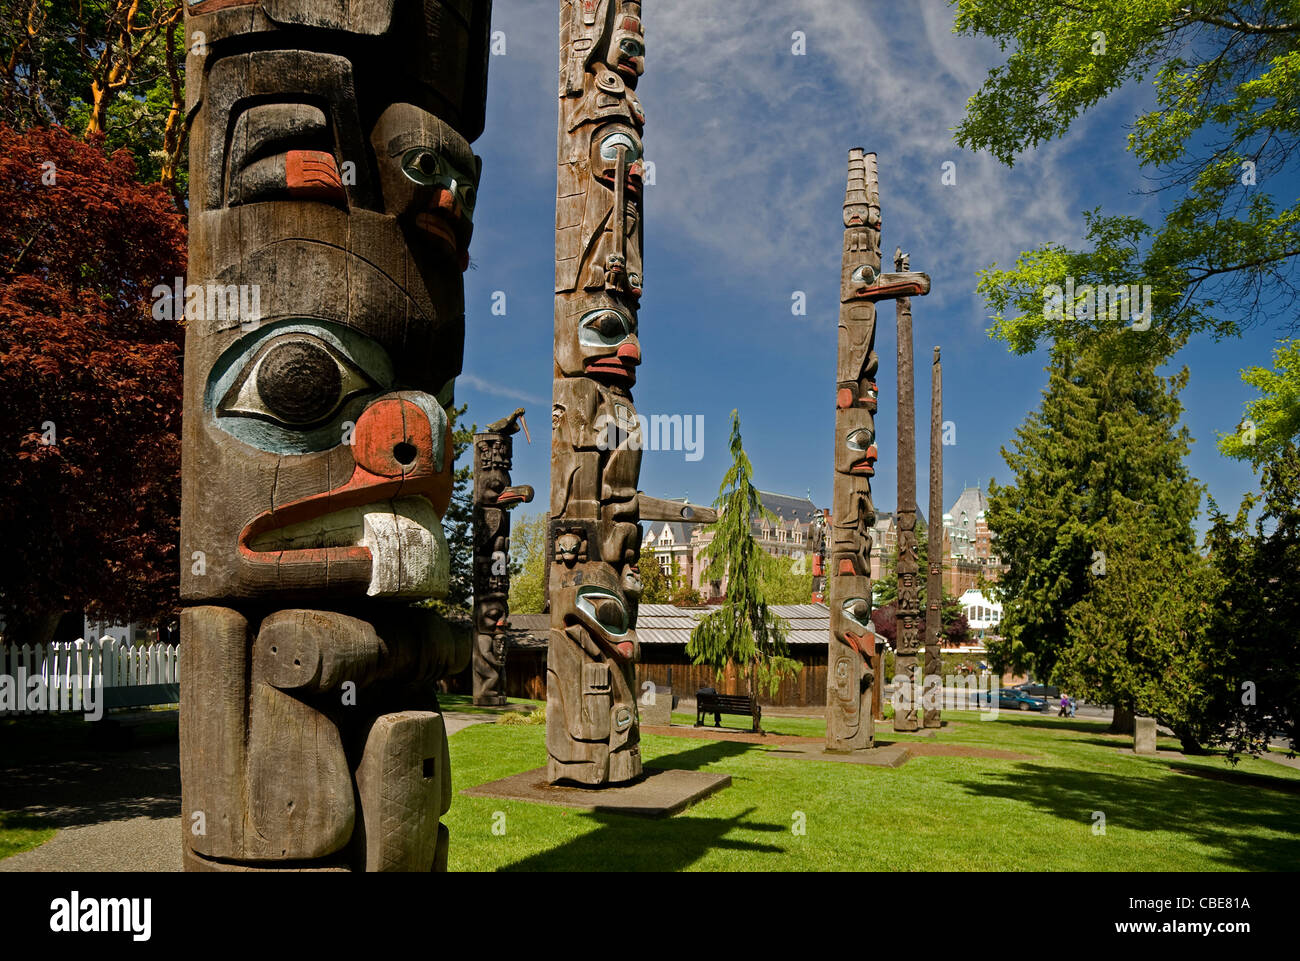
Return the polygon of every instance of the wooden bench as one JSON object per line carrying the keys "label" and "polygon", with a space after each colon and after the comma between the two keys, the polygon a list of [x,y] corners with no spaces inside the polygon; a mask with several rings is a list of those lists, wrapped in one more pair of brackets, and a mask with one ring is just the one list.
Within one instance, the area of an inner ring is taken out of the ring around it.
{"label": "wooden bench", "polygon": [[763,733],[760,725],[761,717],[761,707],[753,697],[727,695],[701,690],[696,693],[697,714],[696,727],[703,726],[705,715],[712,713],[715,717],[715,727],[721,727],[720,720],[722,714],[739,715],[749,715],[752,719],[752,732]]}

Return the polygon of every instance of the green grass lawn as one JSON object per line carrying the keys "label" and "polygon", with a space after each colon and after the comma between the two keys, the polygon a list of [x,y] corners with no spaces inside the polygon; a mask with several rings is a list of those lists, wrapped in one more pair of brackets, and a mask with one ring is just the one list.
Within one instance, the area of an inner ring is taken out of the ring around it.
{"label": "green grass lawn", "polygon": [[[772,757],[765,745],[643,735],[641,753],[649,766],[730,773],[733,785],[671,819],[655,820],[456,795],[445,821],[451,832],[450,869],[455,870],[1014,870],[1197,871],[1220,870],[1293,870],[1300,867],[1300,771],[1250,758],[1231,768],[1223,758],[1141,758],[1131,754],[1132,738],[1106,735],[1104,723],[1003,714],[999,721],[981,722],[973,712],[945,712],[956,724],[930,739],[881,731],[881,739],[1002,749],[1030,756],[1021,760],[922,756],[897,769]],[[545,764],[544,728],[483,724],[464,729],[451,738],[453,780],[456,791]],[[821,719],[764,717],[764,728],[773,733],[824,736]],[[1105,834],[1093,833],[1097,811],[1105,815]],[[1162,737],[1161,749],[1177,750],[1177,742]],[[1214,778],[1188,775],[1184,770],[1207,771]]]}
{"label": "green grass lawn", "polygon": [[48,820],[34,816],[11,811],[0,811],[0,860],[36,847],[53,837],[56,831]]}

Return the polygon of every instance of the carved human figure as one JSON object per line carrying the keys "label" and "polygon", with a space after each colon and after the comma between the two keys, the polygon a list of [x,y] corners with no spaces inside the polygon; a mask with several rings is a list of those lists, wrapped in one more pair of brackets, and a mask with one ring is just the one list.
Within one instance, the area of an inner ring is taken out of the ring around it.
{"label": "carved human figure", "polygon": [[531,502],[535,492],[530,485],[511,486],[513,436],[519,429],[524,411],[521,407],[508,417],[494,423],[474,436],[474,493],[473,497],[474,559],[473,575],[475,640],[473,662],[473,703],[482,706],[498,706],[506,703],[503,674],[508,620],[510,510],[517,505]]}
{"label": "carved human figure", "polygon": [[857,148],[850,151],[843,217],[844,228],[838,337],[833,500],[830,533],[829,601],[831,628],[828,650],[827,717],[827,750],[848,751],[870,747],[873,739],[873,696],[875,637],[871,616],[870,558],[875,514],[870,486],[878,456],[875,429],[878,396],[875,378],[879,363],[874,349],[876,301],[928,290],[929,278],[905,271],[882,275],[880,248],[881,221],[876,156]]}
{"label": "carved human figure", "polygon": [[640,3],[635,0],[562,0],[560,36],[561,75],[556,230],[555,318],[551,503],[550,643],[548,657],[548,778],[592,786],[630,781],[642,773],[633,668],[638,654],[635,621],[641,586],[637,566],[641,539],[638,483],[642,443],[639,422],[630,393],[641,357],[637,328],[642,279],[643,112],[635,93],[645,55]]}
{"label": "carved human figure", "polygon": [[186,68],[190,137],[190,283],[227,292],[256,287],[256,314],[223,309],[187,317],[182,470],[182,647],[181,771],[188,870],[428,870],[446,865],[447,831],[439,822],[451,799],[448,747],[433,682],[469,663],[470,636],[410,602],[446,593],[450,560],[440,521],[451,497],[452,461],[448,414],[464,342],[463,272],[467,265],[480,164],[469,146],[483,126],[490,0],[189,0],[185,33],[194,38]]}

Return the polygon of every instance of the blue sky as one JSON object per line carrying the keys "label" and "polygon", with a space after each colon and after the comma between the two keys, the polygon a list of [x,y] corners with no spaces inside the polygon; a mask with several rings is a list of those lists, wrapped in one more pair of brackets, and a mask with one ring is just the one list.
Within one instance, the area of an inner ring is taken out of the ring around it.
{"label": "blue sky", "polygon": [[[1049,240],[1080,247],[1083,209],[1156,217],[1158,199],[1138,194],[1148,186],[1126,146],[1126,126],[1151,96],[1148,88],[1127,89],[1089,113],[1067,136],[1022,157],[1012,169],[953,145],[952,129],[999,53],[994,43],[951,34],[952,12],[943,1],[793,0],[775,4],[711,0],[650,0],[645,5],[647,68],[637,92],[646,110],[645,156],[657,169],[646,194],[645,289],[639,321],[643,360],[634,394],[639,413],[704,416],[703,458],[690,462],[681,451],[646,451],[640,485],[647,493],[712,503],[727,465],[728,414],[736,407],[759,487],[831,503],[833,404],[843,194],[848,149],[857,145],[879,154],[884,251],[901,246],[933,280],[931,295],[913,300],[917,375],[918,478],[923,509],[928,472],[929,360],[933,344],[944,348],[945,419],[956,423],[956,445],[945,448],[945,507],[964,486],[1011,479],[999,451],[1038,400],[1046,381],[1044,353],[1020,358],[987,336],[988,313],[975,291],[977,270]],[[495,0],[493,29],[505,34],[505,54],[490,58],[487,131],[474,146],[484,165],[467,284],[466,360],[456,393],[480,426],[524,405],[533,442],[516,442],[514,479],[539,488],[534,507],[544,509],[549,476],[558,4],[550,0]],[[1189,466],[1223,508],[1232,510],[1256,482],[1248,466],[1222,459],[1214,447],[1215,433],[1233,429],[1253,392],[1239,381],[1242,366],[1270,365],[1277,329],[1264,329],[1232,341],[1195,340],[1175,360],[1192,374],[1182,398],[1193,443]],[[896,345],[893,308],[884,303],[877,331],[880,459],[873,489],[878,510],[892,510],[895,501]],[[1262,170],[1259,184],[1284,202],[1297,194],[1296,183],[1271,184]],[[791,315],[793,292],[806,293],[807,315]],[[940,183],[945,161],[956,163],[956,185]],[[791,55],[795,30],[806,36],[806,56]],[[505,292],[505,316],[491,313],[496,291]]]}

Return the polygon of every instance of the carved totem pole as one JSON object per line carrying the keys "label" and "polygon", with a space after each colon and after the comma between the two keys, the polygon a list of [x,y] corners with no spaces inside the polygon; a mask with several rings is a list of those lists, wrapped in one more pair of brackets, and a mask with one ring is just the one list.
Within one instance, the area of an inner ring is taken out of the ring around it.
{"label": "carved totem pole", "polygon": [[881,223],[876,155],[855,147],[849,154],[847,190],[843,211],[845,230],[842,265],[838,343],[834,490],[830,537],[829,605],[832,623],[828,651],[827,711],[827,749],[843,751],[871,747],[873,733],[872,706],[874,634],[871,624],[870,558],[875,517],[870,484],[877,456],[874,416],[877,410],[877,356],[874,350],[876,301],[929,292],[929,278],[920,273],[881,273]]}
{"label": "carved totem pole", "polygon": [[[942,621],[943,519],[942,386],[942,367],[940,357],[940,347],[936,346],[933,353],[930,440],[930,490],[929,503],[927,603],[924,649],[924,673],[928,689],[942,684],[934,680],[942,675],[941,641]],[[940,713],[937,705],[923,709],[923,726],[927,728],[941,727]]]}
{"label": "carved totem pole", "polygon": [[547,684],[548,779],[592,786],[630,781],[642,773],[633,668],[638,654],[635,620],[641,586],[637,567],[641,538],[638,484],[641,455],[641,428],[630,393],[641,358],[636,319],[642,286],[642,132],[645,117],[634,91],[645,64],[641,4],[635,0],[561,0],[553,413],[550,521],[554,556],[549,580],[551,624]]}
{"label": "carved totem pole", "polygon": [[514,436],[525,412],[521,407],[508,417],[489,425],[486,430],[474,435],[474,484],[473,507],[474,549],[473,587],[474,602],[473,704],[483,706],[500,706],[506,703],[504,684],[505,643],[508,614],[510,510],[519,504],[532,502],[535,490],[529,485],[510,486]]}
{"label": "carved totem pole", "polygon": [[490,0],[189,0],[187,14],[190,139],[190,282],[226,293],[256,289],[256,314],[189,317],[186,332],[182,480],[182,706],[180,731],[186,867],[192,870],[427,870],[446,867],[448,837],[439,819],[450,805],[449,751],[433,683],[469,663],[470,637],[412,602],[446,592],[450,561],[440,521],[452,492],[452,446],[447,412],[464,350],[464,286],[479,164],[469,145],[483,128]]}
{"label": "carved totem pole", "polygon": [[[917,729],[915,676],[921,617],[919,588],[918,547],[916,532],[916,459],[913,336],[910,297],[899,297],[896,301],[897,345],[897,393],[898,415],[897,448],[897,590],[895,682],[901,686],[895,709],[894,731],[908,731]],[[909,257],[899,249],[895,253],[895,271],[906,271],[909,266]]]}
{"label": "carved totem pole", "polygon": [[811,599],[813,603],[824,603],[826,598],[826,554],[827,526],[826,511],[818,508],[810,525],[812,568],[812,595]]}

